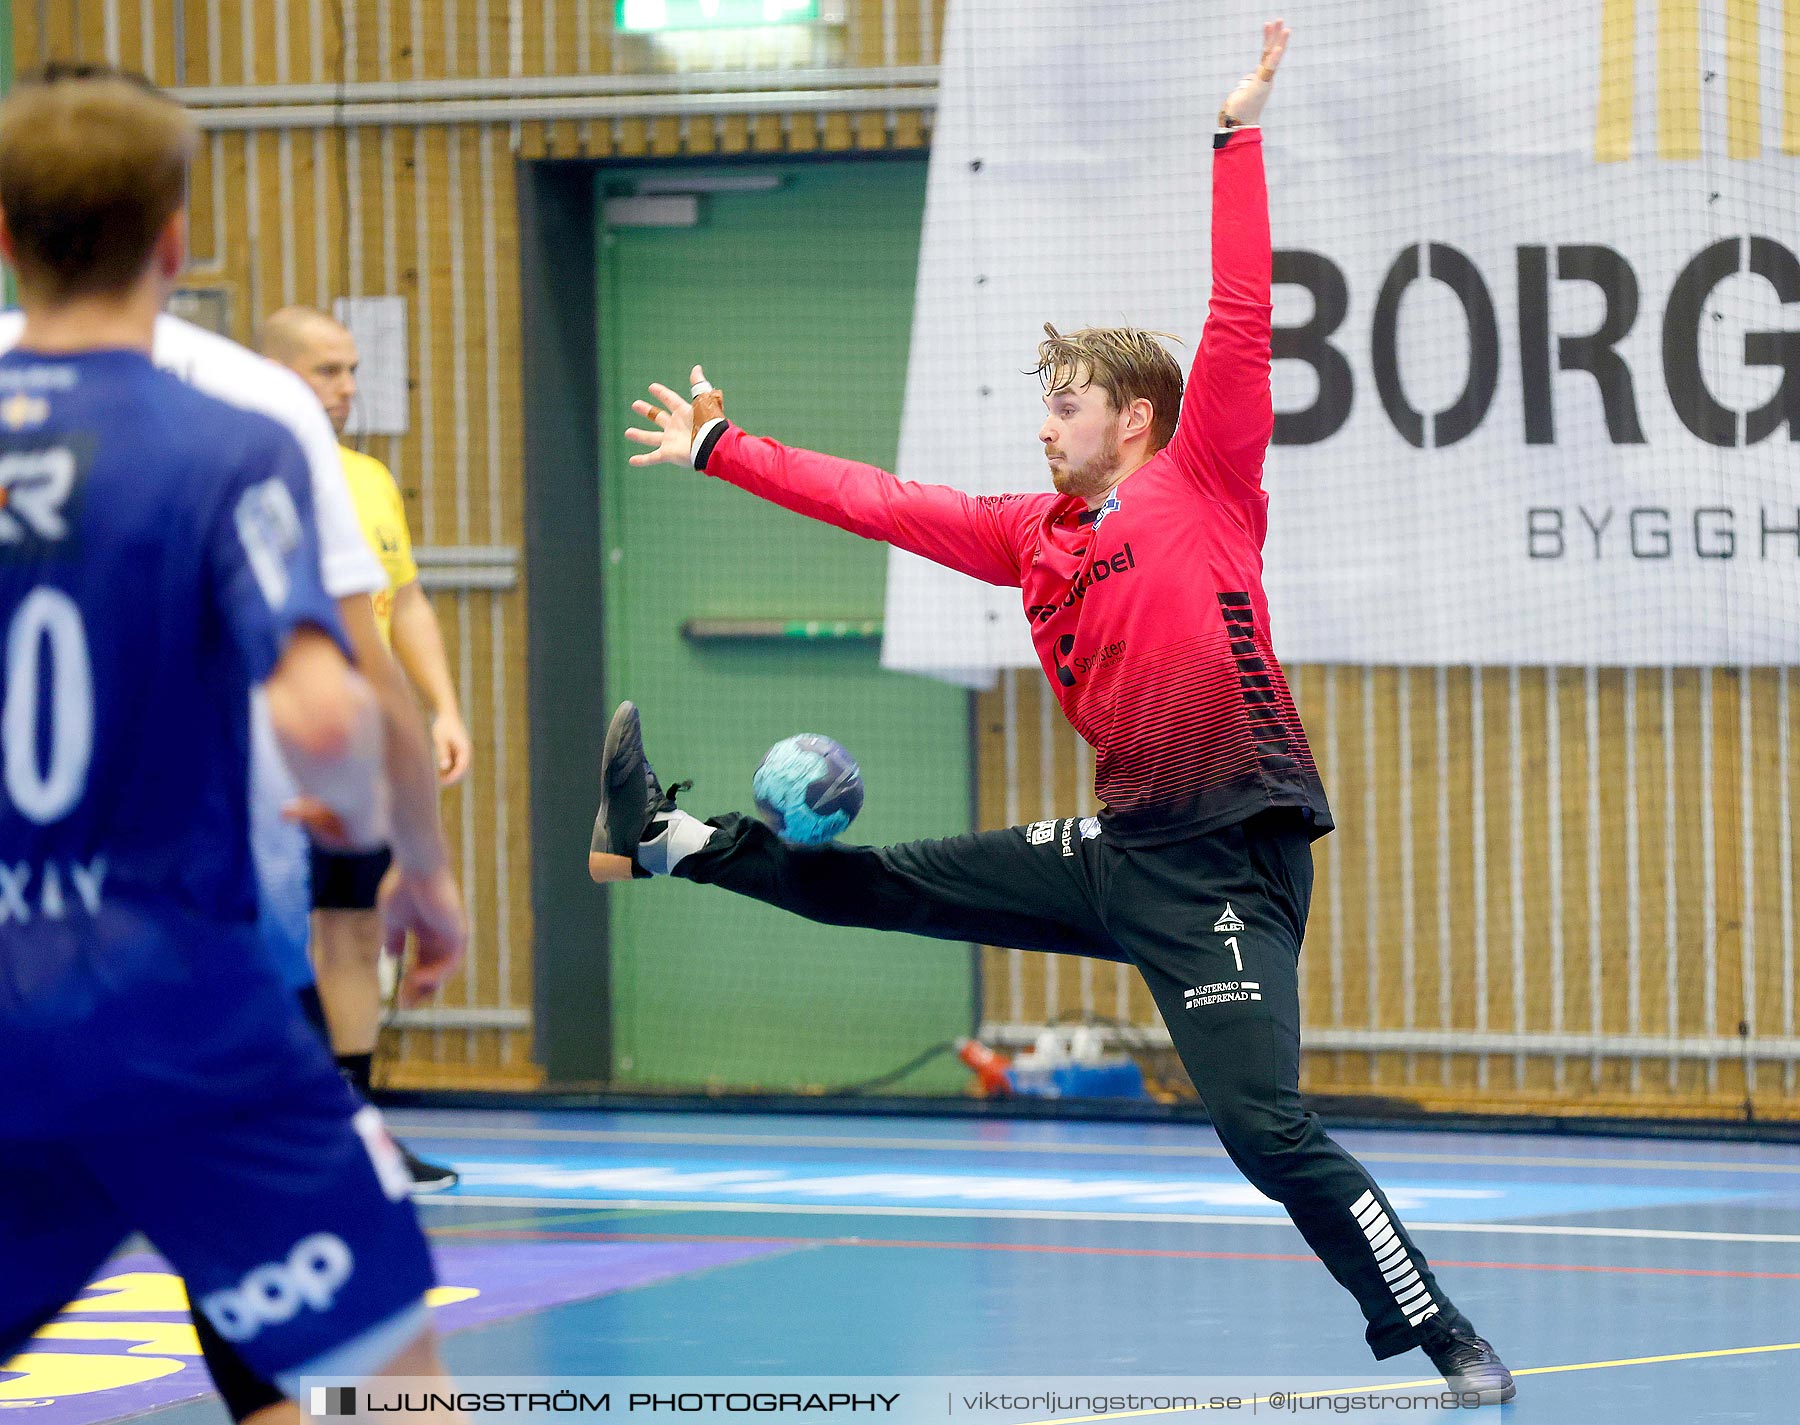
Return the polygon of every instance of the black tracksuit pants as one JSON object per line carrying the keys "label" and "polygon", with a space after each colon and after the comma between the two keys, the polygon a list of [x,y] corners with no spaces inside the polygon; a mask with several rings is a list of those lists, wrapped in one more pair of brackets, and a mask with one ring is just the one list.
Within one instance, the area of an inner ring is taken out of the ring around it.
{"label": "black tracksuit pants", "polygon": [[1438,1286],[1427,1263],[1369,1173],[1300,1105],[1298,961],[1314,874],[1307,832],[1296,816],[1272,811],[1216,831],[1155,847],[1117,847],[1090,821],[1071,819],[883,848],[786,843],[753,817],[725,816],[705,848],[679,862],[675,875],[728,889],[823,923],[905,931],[951,940],[1082,955],[1132,964],[1142,973],[1228,1155],[1251,1183],[1286,1210],[1315,1253],[1357,1300],[1368,1322],[1366,1337],[1377,1359],[1397,1355],[1447,1327],[1472,1329]]}

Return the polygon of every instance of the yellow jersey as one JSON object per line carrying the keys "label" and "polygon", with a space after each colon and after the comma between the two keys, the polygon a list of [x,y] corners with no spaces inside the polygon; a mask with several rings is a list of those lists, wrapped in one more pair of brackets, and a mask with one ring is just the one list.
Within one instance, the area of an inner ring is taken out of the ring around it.
{"label": "yellow jersey", "polygon": [[402,498],[394,477],[382,461],[340,445],[340,455],[361,528],[388,578],[388,587],[372,595],[376,621],[383,641],[390,643],[395,591],[418,577]]}

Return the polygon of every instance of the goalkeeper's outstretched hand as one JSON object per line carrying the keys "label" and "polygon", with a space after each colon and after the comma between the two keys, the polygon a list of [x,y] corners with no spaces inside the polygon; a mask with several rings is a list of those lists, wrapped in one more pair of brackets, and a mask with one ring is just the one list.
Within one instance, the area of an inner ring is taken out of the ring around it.
{"label": "goalkeeper's outstretched hand", "polygon": [[1280,18],[1265,23],[1263,33],[1263,48],[1258,68],[1246,76],[1226,99],[1220,110],[1221,123],[1228,119],[1239,125],[1252,125],[1258,123],[1261,112],[1269,96],[1275,74],[1292,32]]}
{"label": "goalkeeper's outstretched hand", "polygon": [[631,466],[646,466],[658,463],[690,464],[694,432],[708,421],[723,414],[723,393],[712,388],[700,366],[696,364],[691,373],[693,401],[685,400],[673,390],[659,383],[653,384],[647,389],[661,406],[642,400],[633,401],[632,408],[637,415],[652,421],[658,429],[630,428],[624,433],[628,440],[652,449],[629,458]]}

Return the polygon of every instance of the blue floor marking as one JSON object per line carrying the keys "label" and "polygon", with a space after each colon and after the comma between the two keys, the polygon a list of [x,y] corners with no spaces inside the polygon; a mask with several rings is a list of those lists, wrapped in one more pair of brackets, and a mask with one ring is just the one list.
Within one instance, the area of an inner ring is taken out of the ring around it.
{"label": "blue floor marking", "polygon": [[[772,1156],[714,1153],[703,1165],[658,1154],[601,1152],[558,1153],[553,1161],[456,1153],[451,1158],[463,1177],[462,1192],[478,1196],[611,1201],[747,1202],[855,1206],[900,1205],[924,1208],[970,1208],[1193,1213],[1283,1217],[1283,1209],[1234,1173],[1211,1170],[1105,1172],[1058,1164],[1058,1171],[1029,1170],[1025,1164],[1010,1164],[1011,1171],[918,1159],[916,1167],[871,1166],[848,1159],[824,1162]],[[1489,1181],[1480,1183],[1382,1173],[1382,1185],[1397,1211],[1438,1221],[1485,1221],[1723,1202],[1750,1207],[1762,1194],[1698,1183],[1652,1184]]]}

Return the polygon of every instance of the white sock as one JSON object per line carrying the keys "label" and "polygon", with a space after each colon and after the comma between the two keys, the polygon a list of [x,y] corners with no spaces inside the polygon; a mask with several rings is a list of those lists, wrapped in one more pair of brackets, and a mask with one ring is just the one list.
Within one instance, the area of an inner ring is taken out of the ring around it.
{"label": "white sock", "polygon": [[661,830],[639,843],[636,856],[638,864],[653,875],[668,875],[687,856],[704,848],[716,829],[694,816],[679,809],[673,809],[660,820]]}

